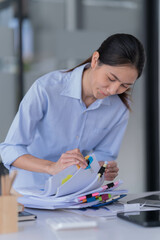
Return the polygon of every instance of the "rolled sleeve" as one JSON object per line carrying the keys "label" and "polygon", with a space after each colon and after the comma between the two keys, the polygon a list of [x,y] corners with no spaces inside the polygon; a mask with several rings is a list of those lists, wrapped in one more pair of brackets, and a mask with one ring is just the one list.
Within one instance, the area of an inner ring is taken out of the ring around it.
{"label": "rolled sleeve", "polygon": [[11,164],[19,157],[25,154],[29,154],[27,148],[31,143],[35,135],[37,122],[41,120],[43,116],[43,108],[42,93],[40,87],[39,87],[37,82],[35,82],[22,101],[19,107],[19,109],[11,126],[5,140],[0,146],[0,151],[3,163],[9,169]]}
{"label": "rolled sleeve", "polygon": [[23,155],[28,154],[28,152],[26,148],[22,146],[16,146],[16,145],[14,146],[3,143],[1,146],[1,156],[3,160],[3,162],[6,168],[8,168],[10,171],[11,164],[19,157]]}

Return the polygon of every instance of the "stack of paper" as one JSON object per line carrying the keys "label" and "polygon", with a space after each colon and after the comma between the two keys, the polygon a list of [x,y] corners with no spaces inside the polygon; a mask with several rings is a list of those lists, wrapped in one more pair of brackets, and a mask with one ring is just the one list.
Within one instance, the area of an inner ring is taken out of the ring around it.
{"label": "stack of paper", "polygon": [[26,207],[39,208],[46,209],[69,208],[82,208],[92,206],[97,206],[107,204],[116,201],[127,194],[127,190],[114,190],[121,185],[121,181],[104,185],[104,174],[100,177],[98,173],[100,169],[99,163],[97,161],[93,155],[89,157],[89,163],[86,169],[79,168],[76,166],[72,166],[64,170],[56,175],[50,177],[47,181],[45,185],[44,189],[15,189],[24,196],[18,199],[18,202],[22,204]]}

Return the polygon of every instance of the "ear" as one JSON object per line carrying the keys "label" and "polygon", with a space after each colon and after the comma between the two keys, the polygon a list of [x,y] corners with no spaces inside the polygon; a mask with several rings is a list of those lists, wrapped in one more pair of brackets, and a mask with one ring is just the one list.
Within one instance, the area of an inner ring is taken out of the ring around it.
{"label": "ear", "polygon": [[92,68],[95,68],[97,65],[99,57],[99,52],[97,51],[95,51],[92,56],[91,65]]}

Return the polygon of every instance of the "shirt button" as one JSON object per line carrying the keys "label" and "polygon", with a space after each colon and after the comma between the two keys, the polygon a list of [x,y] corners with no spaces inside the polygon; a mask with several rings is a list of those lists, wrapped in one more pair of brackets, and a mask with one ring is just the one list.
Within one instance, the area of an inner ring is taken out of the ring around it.
{"label": "shirt button", "polygon": [[79,136],[76,136],[76,139],[79,139]]}

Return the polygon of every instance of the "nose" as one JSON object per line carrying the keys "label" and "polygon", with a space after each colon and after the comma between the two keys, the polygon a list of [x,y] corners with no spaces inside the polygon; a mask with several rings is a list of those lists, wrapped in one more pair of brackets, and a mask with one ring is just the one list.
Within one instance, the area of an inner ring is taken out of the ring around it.
{"label": "nose", "polygon": [[117,94],[119,88],[119,84],[115,83],[113,83],[109,85],[107,89],[107,92],[110,94],[108,95],[113,95]]}

